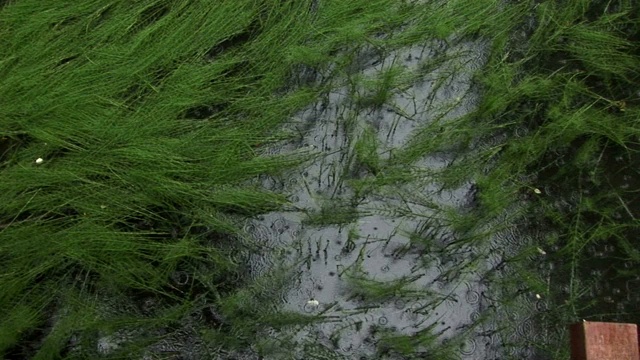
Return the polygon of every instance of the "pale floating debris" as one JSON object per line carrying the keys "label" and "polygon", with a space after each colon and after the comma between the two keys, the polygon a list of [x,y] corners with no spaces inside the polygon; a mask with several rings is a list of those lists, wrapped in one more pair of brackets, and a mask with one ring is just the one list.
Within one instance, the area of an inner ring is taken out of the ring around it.
{"label": "pale floating debris", "polygon": [[35,161],[36,164],[42,164],[44,160],[41,158],[37,158]]}
{"label": "pale floating debris", "polygon": [[100,205],[101,210],[102,209],[106,209],[108,207],[105,205]]}
{"label": "pale floating debris", "polygon": [[540,300],[542,297],[540,294],[535,294],[536,299]]}
{"label": "pale floating debris", "polygon": [[547,254],[546,251],[545,252],[542,248],[538,247],[537,250],[541,255],[545,255]]}
{"label": "pale floating debris", "polygon": [[309,299],[311,300],[307,301],[307,305],[315,307],[319,306],[319,301],[314,299]]}
{"label": "pale floating debris", "polygon": [[533,191],[534,193],[539,195],[543,193],[542,192],[540,189],[536,188],[534,188]]}

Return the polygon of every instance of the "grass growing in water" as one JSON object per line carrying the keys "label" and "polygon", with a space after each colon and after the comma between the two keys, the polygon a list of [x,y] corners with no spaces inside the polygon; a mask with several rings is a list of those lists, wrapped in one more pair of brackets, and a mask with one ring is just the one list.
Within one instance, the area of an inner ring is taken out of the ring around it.
{"label": "grass growing in water", "polygon": [[[407,166],[422,155],[438,151],[450,151],[450,143],[465,144],[469,151],[438,175],[444,187],[456,188],[462,179],[474,179],[477,186],[476,209],[463,218],[464,229],[481,229],[516,206],[519,210],[511,216],[525,231],[542,234],[533,248],[545,249],[548,260],[554,267],[548,278],[536,266],[537,261],[517,254],[508,260],[516,271],[506,278],[506,294],[513,293],[514,283],[526,279],[530,290],[542,291],[550,313],[541,315],[546,319],[543,326],[550,329],[583,319],[637,322],[640,316],[632,288],[625,289],[636,279],[638,218],[637,173],[640,110],[639,81],[640,50],[638,46],[639,5],[628,1],[582,1],[568,2],[539,1],[505,5],[505,16],[512,7],[529,7],[522,18],[512,17],[500,31],[474,16],[469,22],[474,34],[483,34],[492,40],[492,53],[485,68],[478,73],[475,82],[482,98],[476,111],[456,120],[432,123],[417,135],[410,147],[397,154],[396,161]],[[546,356],[561,358],[567,356],[565,348],[543,346]],[[452,7],[467,2],[448,2]],[[456,215],[453,220],[459,225],[461,219]],[[465,230],[458,235],[470,236]]]}
{"label": "grass growing in water", "polygon": [[[295,76],[301,70],[346,74],[363,44],[387,51],[432,37],[447,42],[457,38],[485,38],[492,51],[487,65],[475,79],[483,97],[476,112],[455,121],[438,122],[418,133],[409,147],[380,162],[374,140],[366,129],[356,146],[357,160],[376,176],[366,180],[369,189],[395,183],[414,175],[405,168],[424,155],[457,147],[474,150],[438,175],[445,187],[453,187],[473,177],[478,185],[477,210],[468,216],[452,218],[464,235],[496,218],[521,198],[531,200],[521,213],[531,227],[552,227],[557,235],[538,245],[558,249],[552,254],[570,277],[553,280],[569,286],[567,294],[548,290],[556,311],[568,320],[594,316],[591,298],[600,306],[608,302],[583,291],[591,275],[585,269],[604,246],[616,245],[609,253],[630,267],[607,269],[608,275],[634,277],[637,263],[637,197],[635,191],[638,133],[638,7],[631,1],[595,2],[524,1],[514,4],[490,0],[434,2],[336,1],[285,3],[268,1],[198,2],[175,1],[109,2],[88,1],[65,5],[19,0],[5,3],[0,10],[0,47],[6,51],[0,60],[0,204],[1,313],[8,314],[0,322],[0,352],[7,357],[30,356],[40,358],[96,356],[90,352],[99,337],[127,327],[138,341],[123,344],[112,355],[140,353],[157,339],[152,330],[174,326],[196,308],[211,309],[206,325],[220,328],[209,337],[214,346],[245,347],[262,324],[253,324],[262,288],[238,288],[246,271],[240,249],[247,245],[238,227],[241,218],[281,207],[285,197],[248,185],[253,178],[299,164],[305,157],[262,157],[259,146],[281,139],[276,127],[331,85],[329,80],[314,88]],[[361,106],[381,107],[388,100],[399,75],[393,67],[371,84],[373,97],[362,99]],[[434,337],[428,333],[396,341],[396,351],[408,356],[419,346],[431,347]],[[311,221],[322,225],[350,219],[348,210],[335,219],[324,212]],[[419,18],[395,37],[377,36]],[[86,345],[82,354],[67,353],[76,341]],[[621,320],[637,319],[638,313],[624,311]],[[232,343],[224,332],[241,335]],[[513,277],[524,276],[526,265]],[[276,323],[266,315],[260,321]]]}

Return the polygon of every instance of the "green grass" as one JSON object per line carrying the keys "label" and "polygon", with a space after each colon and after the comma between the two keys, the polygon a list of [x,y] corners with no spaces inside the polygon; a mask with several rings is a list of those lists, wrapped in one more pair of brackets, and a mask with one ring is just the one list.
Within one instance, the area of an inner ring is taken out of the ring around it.
{"label": "green grass", "polygon": [[[551,328],[584,318],[636,322],[640,315],[634,308],[638,303],[621,298],[613,299],[588,292],[595,284],[611,282],[619,286],[637,276],[637,272],[629,269],[637,267],[638,198],[636,181],[638,157],[640,86],[638,35],[638,5],[627,1],[600,2],[582,1],[564,3],[545,1],[506,6],[506,15],[511,7],[530,6],[531,22],[509,20],[501,25],[512,35],[504,39],[497,28],[485,28],[493,42],[492,53],[486,66],[475,76],[475,84],[482,97],[477,110],[453,121],[432,123],[416,135],[410,147],[396,154],[396,161],[408,165],[425,154],[437,151],[451,151],[451,144],[466,144],[467,154],[437,175],[445,188],[455,188],[465,179],[474,179],[478,187],[475,210],[470,214],[444,213],[463,240],[478,242],[477,232],[509,211],[512,222],[519,223],[524,231],[543,233],[536,246],[555,249],[548,259],[558,265],[551,275],[551,287],[536,268],[537,261],[518,255],[509,260],[514,272],[505,279],[505,296],[509,297],[515,283],[525,282],[532,291],[551,291],[549,302],[553,316],[545,317],[543,326]],[[606,265],[587,249],[600,246],[615,248]],[[626,303],[626,311],[614,309],[615,302]],[[603,269],[605,274],[595,276],[589,271],[594,268]],[[545,353],[549,356],[563,358],[567,353]],[[619,265],[613,265],[610,261],[629,264],[626,269]],[[491,140],[491,146],[477,145]],[[541,189],[541,194],[536,194],[533,189]]]}
{"label": "green grass", "polygon": [[[226,320],[202,320],[213,349],[246,348],[263,328],[303,324],[316,320],[277,313],[274,299],[287,280],[248,283],[245,253],[254,247],[240,226],[245,218],[286,206],[286,194],[273,193],[252,184],[259,175],[275,175],[306,162],[313,154],[302,152],[276,156],[262,156],[263,147],[292,137],[278,130],[291,116],[333,88],[349,82],[356,107],[376,110],[389,103],[398,90],[437,73],[435,89],[446,83],[447,74],[433,71],[458,55],[441,53],[411,73],[395,65],[370,78],[353,74],[364,51],[382,57],[407,46],[431,40],[449,44],[480,39],[490,51],[485,65],[474,74],[473,90],[482,96],[476,109],[463,117],[444,120],[453,105],[445,104],[434,121],[415,132],[408,146],[381,160],[375,134],[371,128],[353,129],[353,165],[366,169],[369,176],[348,180],[359,196],[368,193],[399,194],[398,185],[412,181],[437,182],[444,189],[453,189],[473,179],[478,189],[474,210],[463,214],[422,199],[456,233],[458,244],[479,246],[496,232],[487,230],[487,224],[499,224],[504,215],[524,229],[545,229],[549,232],[508,260],[514,271],[503,282],[505,300],[522,280],[549,299],[550,313],[566,322],[583,318],[640,321],[640,313],[629,309],[613,314],[608,301],[588,293],[591,287],[606,278],[622,283],[637,276],[639,208],[636,182],[640,136],[640,89],[639,6],[632,1],[528,1],[466,0],[417,2],[382,0],[295,2],[251,0],[209,2],[172,0],[47,2],[30,0],[8,0],[0,4],[0,276],[0,353],[7,357],[53,358],[96,357],[95,340],[126,328],[137,334],[110,357],[141,354],[160,337],[157,329],[173,329],[196,309],[212,309]],[[359,217],[351,205],[330,203],[307,219],[311,225],[349,224]],[[366,297],[382,299],[404,293],[405,280],[384,284],[353,276],[353,291]],[[413,338],[387,337],[389,350],[410,357],[436,346],[434,335],[427,331]],[[455,151],[460,156],[442,171],[418,171],[414,164],[429,154]],[[610,259],[626,266],[607,267],[600,279],[589,272],[599,247],[615,246]],[[539,247],[547,249],[558,273],[547,279],[527,254]],[[314,83],[300,76],[301,70],[322,74],[324,80]],[[68,352],[72,337],[83,343],[83,353]],[[562,358],[567,354],[541,345],[548,356]],[[143,300],[153,303],[151,311],[138,306]],[[449,72],[470,70],[458,63]],[[551,327],[553,315],[540,320]],[[406,208],[389,210],[404,215]]]}
{"label": "green grass", "polygon": [[[156,329],[174,324],[202,302],[225,308],[239,304],[224,326],[243,328],[248,324],[234,313],[250,306],[253,295],[242,289],[246,266],[239,250],[248,245],[239,225],[245,217],[283,207],[286,197],[251,185],[257,175],[274,174],[303,162],[308,154],[261,157],[261,147],[287,137],[276,129],[294,113],[317,98],[325,85],[311,86],[295,79],[302,66],[321,72],[332,62],[345,65],[334,68],[340,73],[352,55],[347,49],[362,42],[381,29],[392,29],[405,22],[411,6],[388,1],[324,2],[311,12],[311,2],[242,1],[210,2],[167,0],[131,2],[121,1],[44,2],[24,0],[4,2],[0,11],[0,79],[0,202],[1,314],[0,354],[50,359],[67,356],[70,336],[78,333],[82,342],[118,329]],[[140,309],[124,307],[114,313],[110,301],[129,303],[141,295],[157,302],[155,314],[145,316]],[[186,284],[177,285],[170,280],[177,270],[190,274]],[[130,345],[143,352],[141,344],[153,342],[153,336]],[[234,342],[241,347],[250,341],[248,336]],[[256,332],[262,323],[250,325]]]}
{"label": "green grass", "polygon": [[[474,75],[473,90],[481,95],[478,107],[467,115],[453,119],[438,118],[415,133],[408,147],[393,152],[390,160],[375,163],[374,177],[355,180],[351,183],[358,191],[417,201],[436,212],[438,220],[454,230],[456,247],[447,247],[442,251],[454,251],[460,246],[484,247],[491,237],[507,228],[500,224],[514,224],[522,231],[536,235],[533,243],[522,244],[518,252],[507,257],[508,275],[491,279],[502,286],[502,304],[505,312],[517,304],[510,300],[520,285],[544,298],[550,312],[537,314],[540,325],[560,335],[532,345],[547,356],[566,359],[567,352],[550,344],[563,344],[566,339],[565,323],[584,319],[638,322],[637,301],[627,287],[638,277],[638,206],[637,177],[640,106],[640,58],[638,18],[640,7],[631,1],[526,2],[510,3],[495,11],[499,3],[490,1],[450,1],[444,6],[433,4],[428,30],[436,39],[485,39],[491,51],[486,65]],[[471,179],[477,186],[473,210],[465,213],[431,202],[428,198],[398,190],[398,186],[420,181],[420,176],[439,183],[443,189],[455,189]],[[416,162],[427,155],[444,152],[457,154],[455,162],[440,171],[411,170]],[[423,65],[415,76],[427,76],[446,60],[436,57]],[[363,138],[355,145],[360,158],[372,153]],[[376,91],[365,104],[376,107],[388,101],[388,94],[376,99]],[[597,288],[613,287],[623,295],[599,294]],[[539,269],[540,262],[556,266],[551,272]],[[358,284],[375,293],[380,284]],[[548,249],[547,257],[534,256],[539,249]],[[402,214],[402,209],[394,208],[391,213]],[[450,109],[445,107],[440,110],[445,115]]]}

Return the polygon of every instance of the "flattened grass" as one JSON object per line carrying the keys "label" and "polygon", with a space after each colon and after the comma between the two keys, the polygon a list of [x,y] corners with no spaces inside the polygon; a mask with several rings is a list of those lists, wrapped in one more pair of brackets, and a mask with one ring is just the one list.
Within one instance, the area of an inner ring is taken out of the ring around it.
{"label": "flattened grass", "polygon": [[[168,0],[53,3],[23,0],[6,2],[0,9],[0,171],[0,261],[2,265],[0,304],[1,321],[0,352],[6,356],[54,358],[70,355],[72,334],[82,342],[113,331],[124,322],[131,329],[175,324],[205,299],[215,308],[225,303],[224,297],[241,296],[246,265],[240,255],[246,241],[237,224],[241,218],[281,207],[286,197],[249,185],[256,176],[275,173],[306,160],[306,154],[261,157],[259,147],[284,138],[276,129],[292,114],[315,99],[321,88],[294,81],[301,65],[320,71],[331,63],[346,63],[340,50],[363,41],[378,31],[403,23],[408,9],[388,1],[326,2],[230,1],[217,2]],[[125,307],[114,316],[111,301],[141,303],[140,297],[154,300],[156,315],[145,315],[145,310]],[[171,280],[176,271],[187,272],[187,286]],[[86,356],[96,356],[94,343],[88,342]],[[124,355],[136,341],[115,352]],[[218,326],[234,327],[234,318]],[[153,338],[137,337],[143,343],[153,343]]]}

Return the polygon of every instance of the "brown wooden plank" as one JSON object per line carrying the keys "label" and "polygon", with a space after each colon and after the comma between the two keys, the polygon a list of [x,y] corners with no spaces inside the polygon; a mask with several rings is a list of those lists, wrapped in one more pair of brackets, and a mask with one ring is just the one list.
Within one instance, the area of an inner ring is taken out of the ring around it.
{"label": "brown wooden plank", "polygon": [[636,324],[593,322],[584,322],[570,325],[571,341],[571,360],[640,360],[640,352],[639,343],[640,339]]}

